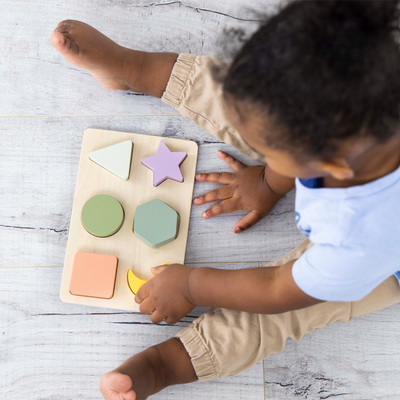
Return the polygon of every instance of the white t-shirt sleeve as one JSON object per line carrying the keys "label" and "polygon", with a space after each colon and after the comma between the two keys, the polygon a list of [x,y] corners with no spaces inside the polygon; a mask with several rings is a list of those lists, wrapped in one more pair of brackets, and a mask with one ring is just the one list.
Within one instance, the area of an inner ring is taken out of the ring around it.
{"label": "white t-shirt sleeve", "polygon": [[337,247],[332,245],[318,244],[312,247],[301,256],[294,264],[292,270],[293,279],[299,288],[310,296],[320,300],[331,301],[357,301],[364,297],[393,273],[382,267],[382,254],[380,254],[374,249],[368,249],[357,246],[348,247],[344,246]]}

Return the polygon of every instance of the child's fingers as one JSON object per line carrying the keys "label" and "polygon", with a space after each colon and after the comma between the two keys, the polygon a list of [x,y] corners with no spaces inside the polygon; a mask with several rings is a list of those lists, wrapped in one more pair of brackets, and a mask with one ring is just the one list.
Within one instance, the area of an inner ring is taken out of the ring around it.
{"label": "child's fingers", "polygon": [[205,211],[202,213],[203,218],[208,218],[225,213],[230,213],[237,210],[236,203],[233,199],[228,199],[230,200],[224,200]]}
{"label": "child's fingers", "polygon": [[218,157],[222,159],[236,172],[237,172],[247,167],[248,166],[244,164],[232,156],[220,150],[217,153]]}
{"label": "child's fingers", "polygon": [[162,266],[153,267],[151,268],[151,272],[155,275],[159,274],[161,272],[166,268],[166,265],[160,265]]}
{"label": "child's fingers", "polygon": [[155,310],[150,316],[150,318],[152,322],[158,324],[156,323],[161,323],[165,318],[166,317],[162,315],[157,311],[159,310]]}
{"label": "child's fingers", "polygon": [[138,291],[135,296],[135,301],[138,305],[139,304],[149,296],[149,285],[150,284],[146,283],[142,285]]}
{"label": "child's fingers", "polygon": [[235,224],[234,229],[234,233],[239,233],[249,228],[254,225],[258,222],[264,217],[260,214],[253,210],[248,213],[248,214]]}
{"label": "child's fingers", "polygon": [[196,198],[193,200],[194,204],[199,205],[212,202],[219,200],[224,200],[229,198],[232,197],[232,190],[230,187],[226,186],[222,186],[218,188],[208,192],[205,194]]}
{"label": "child's fingers", "polygon": [[155,310],[155,306],[153,304],[149,299],[150,298],[147,298],[141,302],[139,309],[140,313],[145,314],[150,314]]}
{"label": "child's fingers", "polygon": [[180,321],[180,319],[178,317],[174,316],[169,316],[165,318],[166,323],[170,325],[172,325]]}
{"label": "child's fingers", "polygon": [[231,183],[233,181],[234,177],[234,173],[222,172],[216,173],[218,172],[214,172],[212,173],[204,173],[196,174],[196,180],[202,182],[210,182],[224,184],[226,185]]}

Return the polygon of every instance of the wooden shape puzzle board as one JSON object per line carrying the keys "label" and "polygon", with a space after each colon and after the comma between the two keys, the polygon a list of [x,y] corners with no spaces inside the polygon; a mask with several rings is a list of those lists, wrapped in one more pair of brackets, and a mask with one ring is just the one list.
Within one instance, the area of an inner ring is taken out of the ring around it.
{"label": "wooden shape puzzle board", "polygon": [[[135,303],[133,294],[128,287],[127,274],[130,268],[140,279],[149,280],[152,276],[151,267],[168,263],[184,263],[197,159],[198,145],[193,141],[95,129],[87,129],[84,134],[73,206],[62,279],[60,297],[65,302],[132,311],[139,311],[139,306]],[[112,255],[118,258],[117,272],[114,295],[110,300],[72,295],[69,290],[74,257],[77,252],[85,252]],[[163,201],[179,213],[180,219],[178,236],[174,241],[156,249],[150,248],[133,234],[134,213],[137,206],[157,198]],[[98,194],[104,194],[112,196],[120,202],[125,212],[124,221],[120,230],[111,237],[101,238],[93,236],[86,231],[81,222],[81,211],[87,200]],[[153,172],[140,163],[142,158],[149,157],[157,152],[160,141],[164,142],[171,151],[183,151],[187,153],[187,158],[180,166],[184,179],[184,183],[168,180],[156,187],[153,186]],[[89,160],[90,152],[127,140],[133,141],[131,169],[129,180],[125,181]]]}

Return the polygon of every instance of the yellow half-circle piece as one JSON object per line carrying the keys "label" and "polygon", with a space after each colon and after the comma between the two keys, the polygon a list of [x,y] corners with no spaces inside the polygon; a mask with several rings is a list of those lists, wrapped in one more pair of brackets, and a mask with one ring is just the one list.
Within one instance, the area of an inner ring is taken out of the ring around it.
{"label": "yellow half-circle piece", "polygon": [[142,285],[147,282],[147,281],[139,279],[133,272],[131,269],[130,270],[129,268],[127,277],[128,285],[133,294],[136,295]]}

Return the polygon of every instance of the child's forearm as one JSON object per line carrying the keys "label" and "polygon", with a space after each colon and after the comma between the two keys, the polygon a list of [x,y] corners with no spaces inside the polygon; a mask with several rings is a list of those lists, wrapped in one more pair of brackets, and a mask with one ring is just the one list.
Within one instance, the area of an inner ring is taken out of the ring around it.
{"label": "child's forearm", "polygon": [[174,65],[179,55],[175,53],[152,53],[127,49],[126,58],[126,67],[128,79],[128,83],[130,90],[160,98],[165,90]]}
{"label": "child's forearm", "polygon": [[267,267],[236,270],[223,270],[211,268],[197,268],[189,275],[189,291],[194,304],[209,307],[217,307],[262,314],[276,314],[304,307],[321,302],[307,295],[296,286],[291,275],[291,269],[295,259],[280,267]]}

